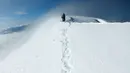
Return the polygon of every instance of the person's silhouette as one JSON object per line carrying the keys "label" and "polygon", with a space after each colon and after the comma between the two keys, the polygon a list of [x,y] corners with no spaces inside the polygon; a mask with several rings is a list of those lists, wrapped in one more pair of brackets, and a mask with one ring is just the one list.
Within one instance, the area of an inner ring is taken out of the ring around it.
{"label": "person's silhouette", "polygon": [[63,22],[67,21],[66,20],[66,16],[64,12],[61,17]]}

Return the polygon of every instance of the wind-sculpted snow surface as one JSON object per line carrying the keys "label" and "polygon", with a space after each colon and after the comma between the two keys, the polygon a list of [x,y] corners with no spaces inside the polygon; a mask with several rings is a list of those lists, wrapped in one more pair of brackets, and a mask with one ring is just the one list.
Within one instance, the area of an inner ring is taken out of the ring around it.
{"label": "wind-sculpted snow surface", "polygon": [[130,47],[130,23],[87,23],[85,22],[81,23],[75,22],[71,22],[71,26],[68,22],[60,22],[60,17],[55,17],[49,19],[44,22],[41,22],[34,32],[33,33],[31,37],[30,36],[27,42],[26,42],[15,50],[11,52],[0,62],[0,73],[130,73],[130,57],[129,59]]}
{"label": "wind-sculpted snow surface", "polygon": [[130,58],[129,59],[130,48],[130,37],[130,24],[122,23],[105,23],[108,25],[103,24],[99,24],[89,23],[90,24],[84,23],[79,25],[79,23],[76,23],[72,24],[71,28],[69,31],[68,36],[69,34],[69,39],[71,39],[71,42],[70,42],[73,58],[74,63],[73,65],[74,69],[74,73],[128,73],[130,72],[129,67],[130,69],[130,62],[129,64]]}

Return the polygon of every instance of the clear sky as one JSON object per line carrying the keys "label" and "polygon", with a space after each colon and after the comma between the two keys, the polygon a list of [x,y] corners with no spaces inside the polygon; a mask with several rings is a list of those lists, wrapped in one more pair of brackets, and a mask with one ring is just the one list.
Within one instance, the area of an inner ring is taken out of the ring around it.
{"label": "clear sky", "polygon": [[23,24],[21,23],[29,22],[35,20],[41,15],[42,15],[48,11],[53,7],[57,6],[57,5],[63,1],[59,0],[0,0],[0,26],[5,26],[12,25]]}
{"label": "clear sky", "polygon": [[[47,12],[52,8],[54,8],[60,4],[60,5],[62,4],[66,6],[70,6],[71,9],[70,14],[72,10],[75,14],[80,15],[96,17],[102,18],[107,20],[116,21],[130,21],[130,1],[128,0],[0,0],[0,25],[11,25],[20,24],[26,22],[32,21],[36,19],[41,15]],[[62,8],[63,10],[66,8]]]}

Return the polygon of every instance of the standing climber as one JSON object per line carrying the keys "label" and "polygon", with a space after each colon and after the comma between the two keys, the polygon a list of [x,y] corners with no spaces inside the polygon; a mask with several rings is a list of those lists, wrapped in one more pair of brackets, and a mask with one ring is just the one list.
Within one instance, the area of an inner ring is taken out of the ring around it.
{"label": "standing climber", "polygon": [[66,16],[64,12],[61,17],[63,22],[67,21],[66,20]]}

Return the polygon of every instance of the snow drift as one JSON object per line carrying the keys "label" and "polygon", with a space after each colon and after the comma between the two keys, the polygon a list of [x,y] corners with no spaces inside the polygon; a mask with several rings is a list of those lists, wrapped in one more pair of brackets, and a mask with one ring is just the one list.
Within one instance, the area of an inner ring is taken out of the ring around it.
{"label": "snow drift", "polygon": [[[44,22],[41,22],[39,26],[33,32],[31,37],[19,47],[12,47],[14,48],[18,48],[10,52],[0,63],[0,73],[61,73],[65,72],[70,73],[70,72],[75,73],[129,73],[130,63],[129,64],[130,58],[129,60],[130,46],[130,33],[129,35],[130,29],[130,23],[92,23],[82,22],[84,23],[72,22],[71,23],[65,22],[65,23],[58,21],[60,20],[59,18],[61,17],[54,17],[49,19]],[[26,31],[25,33],[21,35],[26,35]],[[6,51],[4,53],[10,48],[8,47]],[[4,45],[8,46],[7,44]],[[14,34],[11,35],[14,36]],[[19,40],[21,39],[16,39]]]}

